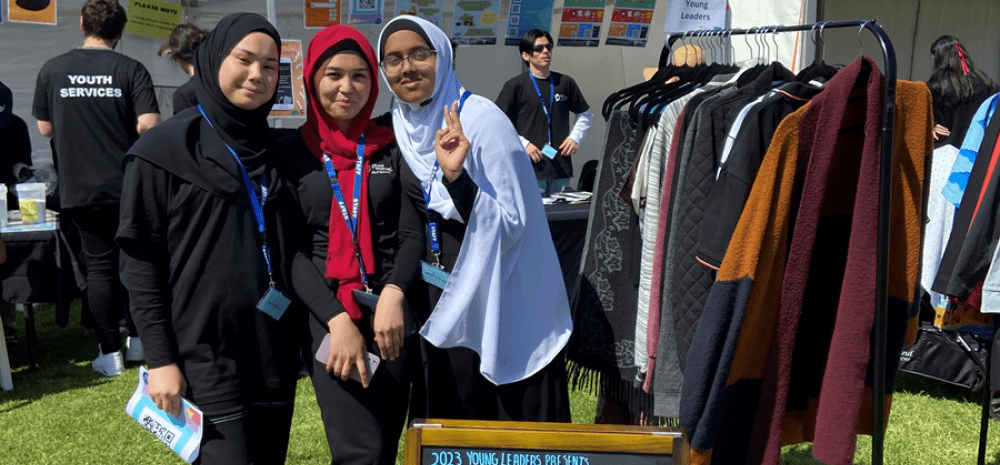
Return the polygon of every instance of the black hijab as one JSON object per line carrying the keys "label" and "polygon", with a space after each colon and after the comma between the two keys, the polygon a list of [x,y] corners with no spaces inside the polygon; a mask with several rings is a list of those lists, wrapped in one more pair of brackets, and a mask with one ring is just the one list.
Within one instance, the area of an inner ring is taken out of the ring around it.
{"label": "black hijab", "polygon": [[267,103],[254,110],[244,110],[233,105],[223,93],[218,80],[219,71],[222,63],[236,44],[252,32],[262,32],[272,37],[278,46],[279,54],[281,41],[279,33],[265,18],[253,13],[234,13],[223,18],[199,47],[194,60],[197,98],[200,104],[216,132],[237,154],[247,170],[253,176],[262,172],[264,161],[264,149],[269,132],[266,119],[276,98],[276,92]]}

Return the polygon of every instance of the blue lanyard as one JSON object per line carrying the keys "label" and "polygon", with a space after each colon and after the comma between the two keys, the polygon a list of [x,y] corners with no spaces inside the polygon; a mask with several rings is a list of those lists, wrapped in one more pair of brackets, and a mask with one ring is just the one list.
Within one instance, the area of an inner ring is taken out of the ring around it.
{"label": "blue lanyard", "polygon": [[[437,222],[429,219],[432,217],[430,206],[430,199],[431,187],[436,178],[436,174],[441,167],[436,160],[431,173],[427,191],[421,187],[425,202],[425,208],[428,218],[428,230],[431,243],[432,253],[436,259],[434,265],[441,269],[440,258],[441,251],[439,239],[439,232]],[[466,100],[472,93],[467,90],[462,95],[459,101],[458,111],[459,115]]]}
{"label": "blue lanyard", "polygon": [[[270,285],[274,287],[274,282],[272,274],[272,268],[265,236],[265,221],[262,208],[262,204],[267,200],[268,192],[266,174],[262,174],[261,185],[261,196],[260,200],[256,195],[249,175],[235,151],[228,144],[224,142],[227,148],[233,156],[240,169],[243,179],[255,216],[259,232],[262,238],[262,249],[266,264],[269,277]],[[210,126],[214,128],[214,126],[203,110],[199,103],[198,108],[201,113]]]}
{"label": "blue lanyard", "polygon": [[332,161],[326,153],[323,154],[323,159],[332,187],[343,217],[352,235],[352,241],[354,245],[354,250],[359,266],[366,292],[371,292],[360,249],[357,236],[357,229],[359,222],[359,210],[364,160],[364,153],[365,137],[363,133],[358,142],[353,195],[352,214],[349,214],[346,205]]}
{"label": "blue lanyard", "polygon": [[550,101],[547,107],[534,76],[530,71],[528,73],[534,87],[538,96],[547,121],[547,127],[548,143],[550,146],[552,142],[551,121],[550,108],[554,108],[554,82],[550,75],[549,79],[550,87]]}

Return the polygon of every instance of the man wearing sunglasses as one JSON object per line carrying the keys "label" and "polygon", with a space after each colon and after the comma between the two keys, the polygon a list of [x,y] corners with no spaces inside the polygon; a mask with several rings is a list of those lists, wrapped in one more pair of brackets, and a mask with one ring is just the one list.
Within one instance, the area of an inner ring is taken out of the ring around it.
{"label": "man wearing sunglasses", "polygon": [[[533,28],[522,36],[519,46],[521,56],[528,68],[527,72],[519,75],[506,82],[495,103],[505,112],[515,126],[527,153],[533,163],[540,190],[543,196],[548,196],[568,185],[573,173],[570,156],[577,151],[590,126],[592,115],[587,102],[574,80],[569,76],[550,71],[553,47],[552,38],[548,32]],[[571,129],[570,111],[577,115]]]}

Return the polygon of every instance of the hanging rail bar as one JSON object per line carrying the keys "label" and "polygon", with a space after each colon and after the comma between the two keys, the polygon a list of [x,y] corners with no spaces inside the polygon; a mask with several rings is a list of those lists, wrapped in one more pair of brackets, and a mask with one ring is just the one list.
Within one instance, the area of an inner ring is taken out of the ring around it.
{"label": "hanging rail bar", "polygon": [[[884,438],[885,430],[884,403],[886,390],[887,324],[888,281],[889,235],[894,121],[896,106],[896,91],[897,65],[895,52],[889,37],[883,28],[874,20],[853,20],[849,21],[824,21],[810,24],[770,27],[768,32],[786,32],[811,31],[818,26],[822,28],[856,28],[869,30],[879,42],[882,50],[884,67],[883,72],[884,78],[881,137],[880,181],[878,219],[876,290],[875,312],[873,327],[873,404],[872,465],[884,464]],[[726,29],[729,36],[752,34],[756,31],[742,29]]]}

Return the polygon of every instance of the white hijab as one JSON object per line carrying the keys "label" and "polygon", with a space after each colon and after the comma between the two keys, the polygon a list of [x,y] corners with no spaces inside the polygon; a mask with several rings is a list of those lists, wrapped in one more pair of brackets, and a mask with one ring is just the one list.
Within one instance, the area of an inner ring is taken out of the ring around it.
{"label": "white hijab", "polygon": [[[510,120],[494,103],[474,94],[466,100],[460,118],[471,145],[463,167],[479,189],[455,265],[439,301],[419,333],[430,343],[441,348],[461,346],[480,354],[480,371],[485,378],[498,385],[520,381],[542,370],[556,359],[570,337],[572,324],[564,283],[531,163]],[[431,208],[448,218],[461,219],[440,179],[440,171],[432,181],[430,175],[436,160],[433,144],[435,132],[443,126],[443,107],[457,100],[464,90],[453,72],[450,42],[445,34],[431,22],[405,15],[387,23],[383,36],[395,21],[409,20],[423,30],[437,52],[435,89],[430,101],[415,105],[395,102],[392,109],[395,131],[404,159],[419,178],[424,189],[432,188]]]}
{"label": "white hijab", "polygon": [[[421,27],[431,42],[431,46],[436,52],[435,86],[431,99],[427,102],[412,104],[403,102],[396,97],[393,101],[391,111],[393,118],[395,136],[401,151],[409,165],[420,181],[424,192],[430,189],[430,208],[446,218],[464,222],[456,210],[448,191],[440,181],[442,174],[439,168],[431,179],[437,159],[434,148],[434,142],[436,131],[444,127],[443,107],[459,99],[464,89],[452,71],[452,51],[449,38],[438,28],[428,21],[414,16],[407,16],[396,17],[385,25],[382,34],[389,29],[389,25],[399,21],[410,21]],[[380,35],[378,55],[382,59],[384,42],[387,38]],[[383,69],[379,67],[382,76],[391,92],[388,78]]]}

